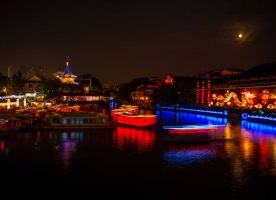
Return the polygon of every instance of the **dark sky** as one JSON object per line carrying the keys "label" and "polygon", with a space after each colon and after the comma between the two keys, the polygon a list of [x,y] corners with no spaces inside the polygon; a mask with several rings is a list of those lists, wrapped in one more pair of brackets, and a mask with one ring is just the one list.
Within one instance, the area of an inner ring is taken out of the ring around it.
{"label": "dark sky", "polygon": [[[7,66],[12,65],[14,69],[22,65],[29,66],[37,66],[47,68],[47,72],[53,72],[59,69],[63,69],[66,61],[70,61],[72,70],[75,74],[92,73],[103,82],[112,81],[113,83],[127,81],[134,77],[149,76],[164,76],[167,72],[176,75],[193,75],[204,71],[226,67],[237,67],[246,69],[258,64],[276,61],[276,13],[273,1],[235,0],[227,1],[219,0],[215,1],[209,0],[154,1],[132,0],[92,0],[88,1],[74,0],[0,0],[0,70],[5,73]],[[243,32],[243,38],[238,40],[238,34]]]}

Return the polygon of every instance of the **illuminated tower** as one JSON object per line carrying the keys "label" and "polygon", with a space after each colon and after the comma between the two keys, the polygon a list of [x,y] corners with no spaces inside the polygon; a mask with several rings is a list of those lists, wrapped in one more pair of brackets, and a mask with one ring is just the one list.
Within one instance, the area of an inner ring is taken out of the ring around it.
{"label": "illuminated tower", "polygon": [[200,94],[199,95],[200,88],[200,84],[198,80],[196,83],[196,103],[199,104],[200,102],[199,98]]}
{"label": "illuminated tower", "polygon": [[208,80],[207,83],[207,102],[209,106],[211,102],[211,80]]}
{"label": "illuminated tower", "polygon": [[202,81],[202,85],[201,94],[201,104],[204,105],[205,99],[205,83],[206,82]]}
{"label": "illuminated tower", "polygon": [[78,84],[75,81],[75,79],[78,77],[72,73],[69,66],[69,62],[66,62],[66,67],[64,73],[56,77],[59,78],[62,83],[67,84]]}

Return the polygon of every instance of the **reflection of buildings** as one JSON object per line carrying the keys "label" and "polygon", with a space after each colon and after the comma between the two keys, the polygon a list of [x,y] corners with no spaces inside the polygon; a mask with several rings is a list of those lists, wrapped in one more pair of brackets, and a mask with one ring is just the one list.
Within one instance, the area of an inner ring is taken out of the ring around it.
{"label": "reflection of buildings", "polygon": [[49,139],[58,145],[56,146],[57,150],[58,150],[65,169],[70,168],[71,164],[70,159],[71,161],[72,156],[75,152],[78,144],[79,143],[83,141],[83,132],[64,132],[60,134],[55,132],[49,134]]}
{"label": "reflection of buildings", "polygon": [[254,67],[243,73],[238,73],[238,71],[232,72],[227,71],[219,73],[213,74],[215,73],[206,74],[199,79],[198,80],[196,86],[196,98],[197,104],[201,105],[205,105],[223,107],[239,107],[253,109],[267,109],[272,110],[276,109],[276,63],[272,64],[266,64]]}
{"label": "reflection of buildings", "polygon": [[164,154],[164,159],[168,164],[168,166],[173,167],[181,167],[189,165],[198,164],[209,160],[214,158],[216,156],[216,152],[214,150],[204,146],[200,146],[192,147],[194,146],[190,147],[171,148],[167,151]]}
{"label": "reflection of buildings", "polygon": [[[266,174],[269,172],[276,173],[276,158],[275,154],[276,140],[276,127],[271,125],[255,123],[254,122],[242,121],[241,125],[241,129],[233,128],[234,129],[226,128],[225,132],[225,136],[227,140],[224,145],[224,154],[229,161],[232,165],[232,172],[234,180],[239,184],[245,184],[247,176],[248,170],[257,167],[261,173]],[[235,135],[240,136],[235,138]],[[235,141],[239,141],[238,143]],[[229,125],[226,126],[229,127]]]}
{"label": "reflection of buildings", "polygon": [[140,151],[148,151],[152,148],[155,141],[155,135],[154,131],[139,129],[130,128],[122,127],[117,127],[117,129],[114,133],[113,140],[118,149],[122,149],[121,150],[135,147],[134,148]]}
{"label": "reflection of buildings", "polygon": [[10,144],[5,140],[0,140],[0,155],[3,154],[6,156],[8,156],[10,151]]}
{"label": "reflection of buildings", "polygon": [[77,144],[83,140],[83,133],[81,132],[75,132],[67,133],[65,132],[61,134],[60,142],[60,152],[61,156],[64,166],[65,169],[69,168],[71,166],[70,159],[71,159],[73,154],[76,150]]}

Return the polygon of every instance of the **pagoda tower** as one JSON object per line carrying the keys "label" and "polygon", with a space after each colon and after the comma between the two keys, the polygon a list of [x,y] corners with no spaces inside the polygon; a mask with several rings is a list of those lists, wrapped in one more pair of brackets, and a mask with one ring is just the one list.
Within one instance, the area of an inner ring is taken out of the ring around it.
{"label": "pagoda tower", "polygon": [[61,73],[63,74],[57,76],[57,79],[58,77],[60,81],[64,84],[78,84],[75,81],[75,79],[78,77],[72,73],[69,66],[69,62],[66,62],[66,67],[64,73]]}

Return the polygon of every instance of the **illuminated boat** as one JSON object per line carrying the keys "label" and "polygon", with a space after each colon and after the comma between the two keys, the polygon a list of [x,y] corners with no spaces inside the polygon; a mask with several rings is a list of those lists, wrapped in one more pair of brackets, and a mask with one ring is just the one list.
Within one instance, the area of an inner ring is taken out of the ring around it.
{"label": "illuminated boat", "polygon": [[114,121],[116,121],[119,114],[129,114],[131,115],[138,114],[138,106],[128,105],[124,105],[120,106],[118,109],[114,109],[111,111],[111,115]]}
{"label": "illuminated boat", "polygon": [[8,118],[1,118],[0,121],[0,133],[16,130],[19,130],[23,128],[27,127],[27,124],[25,123],[26,119],[21,119],[14,117],[10,117]]}
{"label": "illuminated boat", "polygon": [[157,117],[156,115],[148,114],[130,115],[126,114],[118,114],[117,119],[116,121],[118,125],[123,125],[135,127],[154,127],[157,123]]}
{"label": "illuminated boat", "polygon": [[174,126],[164,126],[163,129],[168,131],[168,133],[173,134],[179,134],[194,133],[198,133],[209,132],[220,129],[225,127],[225,125],[215,125],[207,124],[203,124],[201,125],[192,125]]}
{"label": "illuminated boat", "polygon": [[33,120],[33,116],[29,114],[17,113],[0,113],[0,120],[1,124],[0,131],[4,131],[17,130],[24,128],[27,128],[32,126]]}
{"label": "illuminated boat", "polygon": [[118,125],[121,125],[133,127],[141,127],[139,128],[148,127],[154,127],[157,123],[157,116],[152,114],[138,114],[139,112],[139,107],[134,105],[123,105],[117,109],[112,110],[111,113],[113,121]]}
{"label": "illuminated boat", "polygon": [[52,112],[46,120],[46,125],[41,127],[44,128],[114,128],[111,125],[107,115],[101,113],[87,112],[74,112],[70,113],[63,112],[65,113],[60,113]]}
{"label": "illuminated boat", "polygon": [[222,129],[226,126],[224,125],[219,125],[203,124],[201,125],[193,125],[173,126],[163,126],[163,128],[164,132],[161,133],[157,139],[157,141],[162,142],[176,143],[183,144],[183,143],[188,144],[207,143],[212,141],[212,135],[211,133],[217,130]]}

